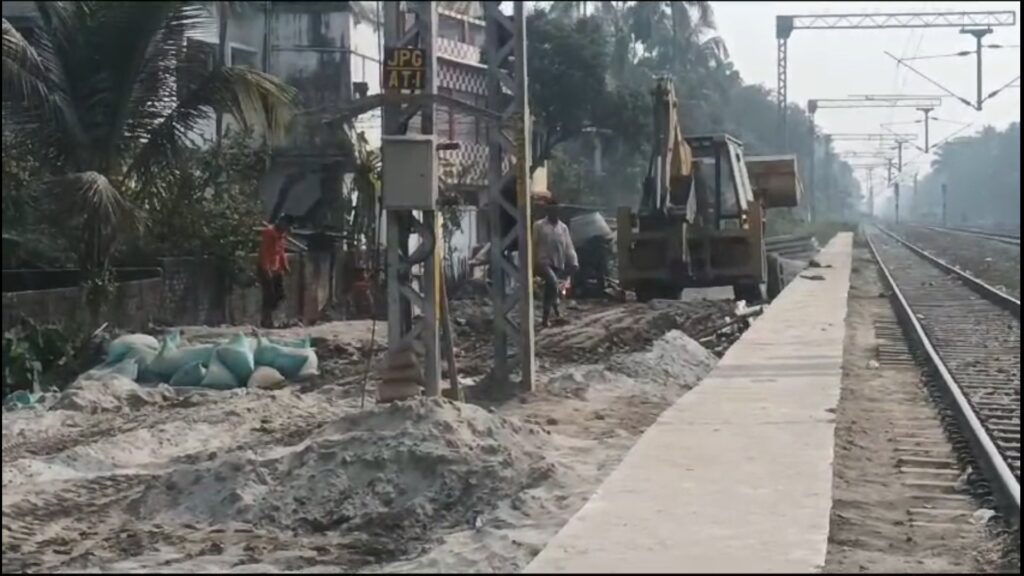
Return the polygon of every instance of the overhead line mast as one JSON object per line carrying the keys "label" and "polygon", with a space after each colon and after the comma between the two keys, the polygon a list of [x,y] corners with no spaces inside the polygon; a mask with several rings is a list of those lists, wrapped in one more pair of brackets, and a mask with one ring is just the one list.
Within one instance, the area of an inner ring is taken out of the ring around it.
{"label": "overhead line mast", "polygon": [[[943,28],[960,28],[962,33],[974,33],[970,30],[986,30],[997,26],[1016,26],[1016,13],[1012,11],[980,11],[976,12],[946,12],[804,15],[780,15],[776,17],[778,106],[779,135],[784,148],[788,148],[787,105],[788,71],[788,42],[793,30],[803,30]],[[978,94],[981,93],[980,50],[979,46]],[[984,99],[979,97],[979,109]],[[1013,80],[1006,87],[1012,86]]]}

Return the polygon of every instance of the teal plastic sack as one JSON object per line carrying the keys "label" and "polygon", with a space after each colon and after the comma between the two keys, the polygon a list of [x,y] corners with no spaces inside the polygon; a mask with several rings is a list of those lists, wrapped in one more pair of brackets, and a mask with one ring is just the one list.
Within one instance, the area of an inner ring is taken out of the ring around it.
{"label": "teal plastic sack", "polygon": [[183,386],[197,387],[201,385],[207,372],[206,368],[199,362],[193,362],[179,369],[170,380],[169,384],[174,387]]}
{"label": "teal plastic sack", "polygon": [[249,339],[243,334],[239,333],[228,342],[218,347],[215,352],[215,356],[224,366],[228,368],[239,382],[247,382],[254,370],[255,366],[253,347]]}
{"label": "teal plastic sack", "polygon": [[141,347],[132,350],[125,356],[124,360],[134,360],[138,366],[139,378],[144,378],[148,371],[149,364],[154,360],[158,353],[158,349],[152,349]]}
{"label": "teal plastic sack", "polygon": [[317,375],[318,373],[318,358],[314,350],[311,349],[307,351],[307,360],[293,379],[293,380],[302,381]]}
{"label": "teal plastic sack", "polygon": [[5,398],[3,404],[5,408],[14,409],[26,408],[35,404],[38,398],[31,393],[25,390],[20,390],[12,393]]}
{"label": "teal plastic sack", "polygon": [[275,369],[288,379],[295,379],[313,357],[312,369],[314,374],[316,370],[316,357],[315,350],[310,347],[310,338],[308,337],[298,340],[269,340],[259,335],[255,358],[255,365],[260,366],[268,366]]}
{"label": "teal plastic sack", "polygon": [[271,338],[269,341],[279,346],[288,348],[307,349],[311,348],[311,339],[308,335],[299,339],[291,339]]}
{"label": "teal plastic sack", "polygon": [[147,372],[163,383],[170,380],[178,370],[191,363],[198,362],[205,365],[209,363],[215,349],[215,345],[198,345],[178,347],[171,338],[167,338],[155,358],[149,363]]}
{"label": "teal plastic sack", "polygon": [[135,359],[130,358],[121,360],[117,362],[105,362],[80,375],[79,379],[98,380],[110,375],[116,375],[124,377],[134,381],[137,380],[139,371],[138,364]]}
{"label": "teal plastic sack", "polygon": [[152,336],[145,334],[138,333],[132,334],[122,335],[111,342],[108,348],[106,361],[115,363],[141,351],[150,351],[155,355],[161,344]]}
{"label": "teal plastic sack", "polygon": [[182,343],[181,336],[181,330],[178,328],[173,328],[165,331],[163,340],[172,342],[176,346],[180,347]]}
{"label": "teal plastic sack", "polygon": [[[314,350],[310,349],[305,349],[287,348],[283,347],[276,356],[272,365],[279,372],[285,377],[291,380],[297,379],[302,372],[304,376],[309,376],[316,373],[316,355]],[[312,372],[303,373],[304,368],[312,363]]]}
{"label": "teal plastic sack", "polygon": [[269,341],[261,335],[257,335],[256,339],[257,343],[254,355],[254,362],[256,366],[272,366],[275,359],[281,347]]}
{"label": "teal plastic sack", "polygon": [[236,388],[239,386],[238,380],[230,370],[215,356],[211,360],[206,374],[201,383],[201,386],[221,390],[226,390]]}
{"label": "teal plastic sack", "polygon": [[261,366],[254,371],[247,383],[247,388],[266,389],[278,389],[286,385],[287,381],[277,370],[267,366]]}

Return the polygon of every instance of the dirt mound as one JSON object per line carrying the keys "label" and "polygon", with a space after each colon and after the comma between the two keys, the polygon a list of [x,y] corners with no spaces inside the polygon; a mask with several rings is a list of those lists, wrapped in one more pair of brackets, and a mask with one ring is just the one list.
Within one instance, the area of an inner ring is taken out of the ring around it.
{"label": "dirt mound", "polygon": [[[600,364],[617,354],[638,352],[646,349],[668,332],[678,330],[696,339],[711,333],[731,319],[734,303],[730,300],[699,299],[686,301],[657,300],[647,303],[614,303],[598,301],[572,301],[564,303],[562,313],[565,323],[537,331],[536,350],[539,358],[553,365],[578,364]],[[491,342],[493,309],[484,298],[452,302],[453,314],[456,321],[456,342],[459,349],[459,371],[469,376],[481,375],[490,363],[493,352]]]}
{"label": "dirt mound", "polygon": [[440,528],[471,525],[481,511],[552,476],[557,467],[545,457],[545,430],[494,415],[479,407],[452,403],[442,399],[417,399],[342,417],[296,445],[261,452],[233,451],[209,461],[176,469],[149,486],[129,507],[129,513],[137,519],[217,524],[238,522],[268,528],[314,533],[336,530],[386,535],[396,543],[423,538]]}
{"label": "dirt mound", "polygon": [[74,383],[53,402],[51,409],[90,413],[118,411],[136,409],[146,406],[168,402],[177,396],[169,386],[147,387],[141,386],[132,380],[121,375],[106,375],[96,379],[79,379]]}
{"label": "dirt mound", "polygon": [[563,370],[550,378],[544,385],[546,391],[555,395],[583,400],[589,399],[594,392],[613,392],[619,395],[640,394],[650,398],[656,396],[666,401],[675,400],[681,392],[694,386],[711,370],[717,360],[713,354],[681,331],[673,330],[656,340],[649,351],[614,355],[603,367],[595,366],[574,367]]}
{"label": "dirt mound", "polygon": [[647,351],[615,356],[607,364],[608,369],[633,378],[673,388],[683,387],[688,388],[698,383],[716,364],[717,358],[700,344],[679,330],[672,330],[653,343],[651,349]]}

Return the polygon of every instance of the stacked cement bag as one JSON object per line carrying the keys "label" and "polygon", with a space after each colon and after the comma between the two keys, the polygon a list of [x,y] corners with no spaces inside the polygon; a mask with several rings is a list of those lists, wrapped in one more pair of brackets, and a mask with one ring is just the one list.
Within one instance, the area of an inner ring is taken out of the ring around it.
{"label": "stacked cement bag", "polygon": [[263,388],[277,387],[288,381],[299,381],[317,374],[318,360],[308,338],[291,341],[270,340],[260,336],[250,338],[240,332],[222,344],[189,344],[183,341],[179,331],[170,331],[160,340],[146,334],[131,334],[119,337],[110,344],[106,361],[82,377],[99,378],[106,374],[116,374],[143,383],[168,383],[172,386],[199,387],[224,390],[245,386]]}

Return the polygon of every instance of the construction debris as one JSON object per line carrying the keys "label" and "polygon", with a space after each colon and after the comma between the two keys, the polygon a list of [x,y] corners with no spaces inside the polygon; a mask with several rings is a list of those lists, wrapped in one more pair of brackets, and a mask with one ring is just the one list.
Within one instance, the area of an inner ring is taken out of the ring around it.
{"label": "construction debris", "polygon": [[766,251],[790,259],[808,261],[814,257],[820,250],[820,246],[815,238],[812,234],[802,234],[800,235],[786,235],[770,237],[765,239],[765,243]]}
{"label": "construction debris", "polygon": [[[93,570],[122,571],[428,571],[519,570],[564,524],[663,409],[698,382],[716,361],[713,355],[684,334],[712,328],[733,316],[730,300],[618,305],[595,303],[565,309],[568,323],[538,336],[542,373],[539,391],[508,402],[477,406],[421,397],[359,409],[358,383],[365,373],[365,360],[353,352],[372,330],[366,321],[341,322],[310,328],[323,371],[306,385],[274,390],[253,388],[224,391],[143,386],[114,374],[44,399],[37,407],[6,413],[3,420],[4,571]],[[452,302],[454,326],[471,332],[461,340],[460,368],[487,364],[474,347],[490,333],[486,302],[464,303]],[[220,340],[239,329],[189,329],[195,343]],[[393,365],[414,365],[415,355],[407,353]],[[44,519],[51,528],[44,532],[31,529]],[[65,553],[71,541],[80,553]],[[285,341],[286,331],[269,335]]]}

